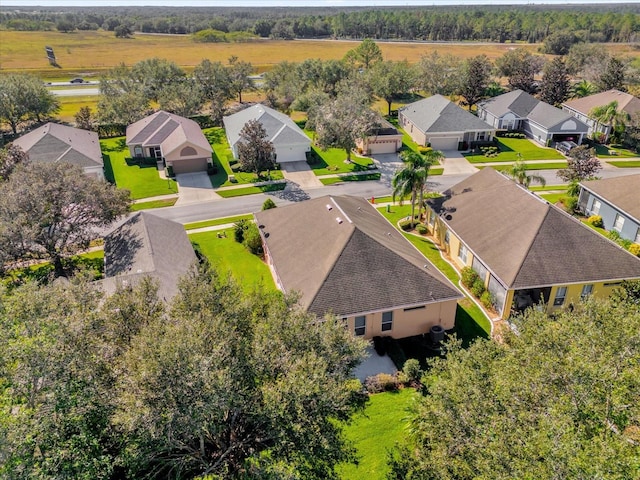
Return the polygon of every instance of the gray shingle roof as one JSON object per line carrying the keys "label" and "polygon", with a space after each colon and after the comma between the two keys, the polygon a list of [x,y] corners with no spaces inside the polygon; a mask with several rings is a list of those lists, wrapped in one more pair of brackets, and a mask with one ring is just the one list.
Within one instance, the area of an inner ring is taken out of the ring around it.
{"label": "gray shingle roof", "polygon": [[436,133],[495,130],[492,126],[457,105],[441,95],[435,95],[405,106],[399,109],[399,115],[401,114],[422,131],[426,133]]}
{"label": "gray shingle roof", "polygon": [[493,98],[481,102],[479,106],[495,116],[500,117],[509,112],[514,112],[519,118],[526,118],[548,129],[552,128],[565,120],[572,119],[578,124],[578,131],[587,131],[588,127],[578,120],[574,118],[567,112],[539,100],[527,93],[521,90],[515,90]]}
{"label": "gray shingle roof", "polygon": [[286,291],[298,291],[302,294],[301,305],[320,316],[330,311],[340,316],[461,298],[460,294],[451,283],[366,200],[350,196],[331,197],[327,196],[257,213],[255,217],[264,234],[266,244],[280,282]]}
{"label": "gray shingle roof", "polygon": [[125,281],[133,283],[148,274],[159,282],[159,297],[170,300],[177,292],[177,282],[196,262],[196,256],[183,226],[179,223],[161,218],[146,212],[139,212],[131,217],[104,237],[105,267],[105,279],[104,286],[108,293],[112,293],[117,285]]}
{"label": "gray shingle roof", "polygon": [[605,179],[585,181],[580,184],[585,188],[634,218],[636,222],[640,222],[640,174],[635,174]]}
{"label": "gray shingle roof", "polygon": [[62,161],[84,167],[103,167],[103,160],[97,133],[54,123],[48,123],[16,139],[13,143],[29,154],[30,160],[34,162],[50,163]]}
{"label": "gray shingle roof", "polygon": [[224,116],[223,121],[227,136],[231,146],[235,145],[240,138],[240,133],[245,124],[251,120],[255,120],[260,122],[266,131],[267,139],[275,145],[294,144],[303,144],[308,145],[311,141],[290,117],[261,104],[256,104],[229,116]]}
{"label": "gray shingle roof", "polygon": [[491,168],[486,168],[450,188],[442,198],[429,200],[430,205],[451,229],[508,288],[522,288],[584,282],[640,278],[640,260],[625,250],[584,225],[564,212],[542,200]]}
{"label": "gray shingle roof", "polygon": [[161,110],[128,126],[126,132],[127,145],[160,146],[165,156],[189,142],[209,152],[213,152],[211,146],[195,121],[170,113]]}
{"label": "gray shingle roof", "polygon": [[640,100],[632,95],[615,89],[594,94],[589,96],[568,101],[563,104],[576,111],[588,116],[592,109],[598,107],[607,105],[614,101],[618,102],[618,111],[623,111],[632,115],[640,111]]}

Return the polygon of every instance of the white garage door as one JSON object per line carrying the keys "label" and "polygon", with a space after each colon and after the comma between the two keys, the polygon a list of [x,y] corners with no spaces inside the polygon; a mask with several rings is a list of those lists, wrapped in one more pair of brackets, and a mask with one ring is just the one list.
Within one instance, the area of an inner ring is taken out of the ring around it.
{"label": "white garage door", "polygon": [[383,142],[369,143],[369,147],[371,154],[377,154],[396,153],[396,141],[387,141]]}
{"label": "white garage door", "polygon": [[306,161],[306,151],[308,147],[302,146],[276,146],[276,162],[281,164],[282,163],[298,161]]}
{"label": "white garage door", "polygon": [[458,137],[431,137],[430,139],[431,147],[436,150],[457,150],[458,146]]}

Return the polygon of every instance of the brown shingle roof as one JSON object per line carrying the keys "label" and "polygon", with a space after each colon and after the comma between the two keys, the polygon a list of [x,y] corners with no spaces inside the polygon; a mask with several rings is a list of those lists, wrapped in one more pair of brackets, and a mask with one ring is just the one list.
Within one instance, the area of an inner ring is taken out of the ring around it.
{"label": "brown shingle roof", "polygon": [[169,300],[178,292],[177,285],[179,277],[184,275],[197,261],[194,251],[182,225],[145,212],[139,212],[116,228],[104,238],[105,277],[104,286],[108,293],[114,291],[118,282],[128,281],[133,283],[147,274],[159,281],[159,297]]}
{"label": "brown shingle roof", "polygon": [[34,162],[51,163],[61,161],[85,167],[91,167],[104,166],[97,133],[50,122],[16,139],[13,143],[29,154],[30,160]]}
{"label": "brown shingle roof", "polygon": [[450,228],[494,274],[509,288],[523,288],[571,283],[640,278],[640,260],[623,249],[562,211],[542,200],[491,168],[486,168],[449,189],[442,198],[429,200],[430,205]]}
{"label": "brown shingle roof", "polygon": [[266,244],[280,282],[285,291],[298,291],[302,294],[301,305],[320,316],[330,311],[340,316],[461,298],[460,294],[446,278],[372,206],[362,198],[341,196],[319,198],[288,206],[256,213],[255,217],[263,232]]}
{"label": "brown shingle roof", "polygon": [[634,218],[638,222],[640,222],[640,174],[636,174],[606,179],[587,181],[582,182],[581,185],[585,188]]}
{"label": "brown shingle roof", "polygon": [[618,112],[623,111],[631,115],[640,111],[640,100],[632,95],[613,89],[585,97],[571,100],[563,103],[568,107],[587,116],[589,116],[592,109],[607,105],[614,101],[618,102]]}

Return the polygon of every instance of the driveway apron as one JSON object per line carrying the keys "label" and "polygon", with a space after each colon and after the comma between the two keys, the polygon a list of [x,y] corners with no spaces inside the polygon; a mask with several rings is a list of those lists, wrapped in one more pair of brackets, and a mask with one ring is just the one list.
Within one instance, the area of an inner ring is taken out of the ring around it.
{"label": "driveway apron", "polygon": [[280,165],[284,178],[289,182],[296,184],[302,189],[309,188],[322,187],[323,185],[308,165],[306,161],[299,161],[295,162],[285,162]]}
{"label": "driveway apron", "polygon": [[176,174],[176,179],[178,186],[178,200],[175,205],[182,205],[207,201],[221,198],[213,189],[212,185],[206,172],[197,172],[193,173]]}

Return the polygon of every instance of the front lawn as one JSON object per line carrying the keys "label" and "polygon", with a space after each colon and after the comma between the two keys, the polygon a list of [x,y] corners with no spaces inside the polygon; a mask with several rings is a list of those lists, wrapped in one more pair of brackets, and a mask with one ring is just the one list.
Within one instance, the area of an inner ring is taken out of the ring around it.
{"label": "front lawn", "polygon": [[608,161],[609,164],[619,168],[635,168],[640,167],[640,161],[637,161],[632,160],[628,161]]}
{"label": "front lawn", "polygon": [[379,180],[381,175],[380,173],[367,173],[369,174],[354,175],[356,174],[349,175],[345,175],[337,177],[333,177],[321,178],[320,180],[323,185],[330,185],[342,182],[362,181]]}
{"label": "front lawn", "polygon": [[370,395],[368,403],[363,412],[355,414],[352,418],[351,422],[344,427],[344,432],[347,442],[356,449],[357,464],[343,464],[338,466],[336,470],[340,477],[345,480],[384,480],[388,472],[387,459],[387,453],[397,442],[401,442],[406,435],[408,427],[408,409],[419,396],[415,390],[407,388],[395,392],[387,392]]}
{"label": "front lawn", "polygon": [[[220,127],[204,128],[203,132],[213,149],[213,160],[214,164],[217,168],[217,173],[209,178],[214,188],[239,184],[248,184],[268,180],[278,180],[283,179],[283,173],[279,170],[272,170],[268,172],[262,172],[258,177],[255,173],[239,172],[241,171],[233,172],[230,165],[236,162],[234,158],[230,147],[228,143],[224,129]],[[230,182],[229,180],[229,175],[234,175],[236,182]]]}
{"label": "front lawn", "polygon": [[131,205],[130,209],[132,212],[149,209],[161,208],[173,206],[177,202],[178,198],[173,198],[169,199],[164,199],[146,202],[135,203]]}
{"label": "front lawn", "polygon": [[[528,161],[535,160],[560,160],[566,158],[553,148],[545,148],[538,146],[528,139],[523,139],[500,137],[496,137],[500,152],[494,157],[487,157],[482,154],[464,154],[469,162],[474,163],[503,162],[514,162],[518,160]],[[519,158],[518,154],[522,155]]]}
{"label": "front lawn", "polygon": [[[345,149],[331,148],[324,150],[312,143],[311,150],[307,155],[307,161],[316,176],[326,175],[340,173],[346,173],[369,170],[368,166],[374,164],[370,158],[360,157],[352,153],[350,163],[345,163],[347,156]],[[314,132],[308,130],[304,130],[305,134],[313,141]]]}
{"label": "front lawn", "polygon": [[253,218],[253,214],[247,214],[243,215],[240,215],[228,217],[225,217],[185,224],[184,227],[187,230],[197,229],[202,228],[227,224],[236,222],[240,220]]}
{"label": "front lawn", "polygon": [[597,157],[602,158],[627,158],[640,157],[640,154],[637,153],[629,149],[625,148],[621,145],[608,145],[595,144],[594,147],[595,148]]}
{"label": "front lawn", "polygon": [[255,289],[259,284],[270,290],[276,290],[269,268],[258,256],[252,254],[241,244],[235,241],[233,227],[225,230],[190,234],[189,238],[192,243],[197,245],[201,252],[206,256],[213,267],[222,275],[230,273],[232,277],[248,291]]}
{"label": "front lawn", "polygon": [[253,186],[241,188],[224,190],[218,190],[217,194],[224,198],[229,198],[239,196],[248,195],[271,192],[284,190],[287,187],[285,182],[280,183],[270,184],[258,186]]}
{"label": "front lawn", "polygon": [[[553,170],[562,169],[567,167],[567,163],[565,160],[564,162],[528,163],[525,164],[525,170]],[[505,171],[510,169],[512,165],[491,165],[490,168],[493,168],[498,171]],[[481,169],[487,167],[483,165],[479,165],[477,168]]]}
{"label": "front lawn", "polygon": [[127,165],[125,158],[130,156],[125,137],[116,137],[109,139],[101,140],[100,143],[104,161],[105,175],[110,182],[115,183],[118,188],[130,190],[132,199],[139,199],[163,195],[178,193],[177,183],[173,180],[160,178],[157,168],[153,166]]}

